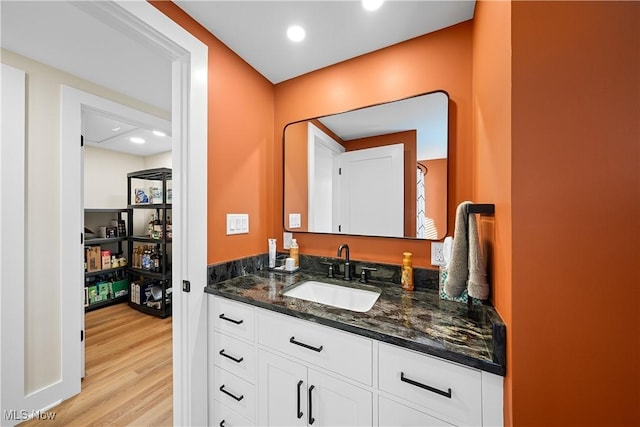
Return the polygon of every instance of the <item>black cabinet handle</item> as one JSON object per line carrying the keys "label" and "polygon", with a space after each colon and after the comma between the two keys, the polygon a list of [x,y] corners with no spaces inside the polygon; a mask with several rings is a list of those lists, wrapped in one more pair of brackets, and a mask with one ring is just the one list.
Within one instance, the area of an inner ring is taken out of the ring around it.
{"label": "black cabinet handle", "polygon": [[295,337],[292,336],[290,339],[290,343],[292,343],[314,351],[318,352],[322,351],[323,347],[323,346],[318,347],[314,347],[309,345],[295,340]]}
{"label": "black cabinet handle", "polygon": [[236,320],[226,317],[223,312],[222,314],[219,315],[219,318],[233,323],[238,325],[243,323],[243,320]]}
{"label": "black cabinet handle", "polygon": [[224,389],[224,384],[220,386],[219,390],[231,397],[237,401],[241,401],[244,397],[242,394],[240,397],[238,397]]}
{"label": "black cabinet handle", "polygon": [[418,382],[405,377],[403,372],[401,372],[401,376],[400,377],[401,381],[408,383],[415,386],[419,387],[448,398],[451,398],[452,393],[451,392],[451,388],[449,388],[446,392],[438,389]]}
{"label": "black cabinet handle", "polygon": [[315,422],[315,418],[313,418],[312,413],[312,390],[316,387],[312,385],[309,389],[308,392],[308,407],[309,413],[308,424],[311,425]]}
{"label": "black cabinet handle", "polygon": [[242,357],[238,359],[225,353],[224,350],[225,349],[221,349],[219,353],[221,355],[232,360],[237,363],[241,363],[243,361],[243,357]]}
{"label": "black cabinet handle", "polygon": [[224,427],[225,420],[223,419],[219,424],[220,427]]}
{"label": "black cabinet handle", "polygon": [[301,379],[297,384],[297,418],[299,419],[304,415],[301,411],[301,384],[302,386],[303,382]]}

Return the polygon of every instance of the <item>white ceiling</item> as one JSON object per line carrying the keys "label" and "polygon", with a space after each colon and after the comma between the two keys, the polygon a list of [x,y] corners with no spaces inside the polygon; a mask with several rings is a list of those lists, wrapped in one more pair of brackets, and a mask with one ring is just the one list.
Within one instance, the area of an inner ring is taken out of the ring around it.
{"label": "white ceiling", "polygon": [[[436,1],[409,1],[387,0],[380,9],[372,12],[366,11],[359,1],[206,1],[174,0],[174,2],[274,84],[367,53],[471,19],[474,13],[475,1],[456,0]],[[300,44],[288,41],[285,30],[293,23],[306,29],[306,37]]]}
{"label": "white ceiling", "polygon": [[[164,152],[171,151],[171,136],[170,122],[159,119],[152,130],[147,122],[146,127],[119,117],[115,117],[89,109],[82,109],[82,133],[85,145],[110,150],[122,152],[144,157]],[[145,141],[143,144],[135,143],[129,139],[133,137],[141,138]],[[154,131],[163,133],[165,135],[153,133]]]}
{"label": "white ceiling", "polygon": [[[386,1],[378,11],[366,12],[357,1],[192,1],[176,0],[178,5],[274,84],[305,73],[473,18],[475,1]],[[91,2],[43,1],[15,1],[1,0],[0,5],[0,42],[4,48],[170,112],[171,96],[171,62],[160,54],[89,13]],[[295,45],[285,37],[286,27],[293,22],[305,26],[308,37],[301,43]],[[117,126],[110,120],[96,120],[96,126],[106,126],[95,131],[98,135]],[[113,141],[112,149],[140,153],[141,146],[129,148]]]}

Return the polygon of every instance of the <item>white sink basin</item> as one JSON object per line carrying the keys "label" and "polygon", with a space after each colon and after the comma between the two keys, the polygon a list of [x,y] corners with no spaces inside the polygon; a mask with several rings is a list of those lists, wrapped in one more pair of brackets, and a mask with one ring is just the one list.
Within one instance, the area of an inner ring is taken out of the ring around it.
{"label": "white sink basin", "polygon": [[319,303],[335,307],[358,312],[366,312],[370,310],[380,295],[380,290],[367,290],[348,287],[316,281],[306,281],[283,293],[286,296]]}

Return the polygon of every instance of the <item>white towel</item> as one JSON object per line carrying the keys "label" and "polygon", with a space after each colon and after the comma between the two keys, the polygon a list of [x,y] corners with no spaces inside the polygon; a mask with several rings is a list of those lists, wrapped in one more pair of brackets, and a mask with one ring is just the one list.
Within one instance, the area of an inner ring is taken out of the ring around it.
{"label": "white towel", "polygon": [[469,296],[483,300],[487,299],[489,295],[489,288],[486,277],[486,269],[479,242],[476,218],[475,214],[469,215],[468,207],[472,202],[467,201],[461,203],[457,206],[451,261],[448,268],[448,274],[444,286],[445,293],[452,297],[457,297],[467,288]]}

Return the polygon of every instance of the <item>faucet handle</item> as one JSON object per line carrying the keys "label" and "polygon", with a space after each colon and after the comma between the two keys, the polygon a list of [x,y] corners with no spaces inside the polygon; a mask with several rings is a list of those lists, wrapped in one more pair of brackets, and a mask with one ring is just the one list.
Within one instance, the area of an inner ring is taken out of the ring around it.
{"label": "faucet handle", "polygon": [[334,278],[334,264],[331,262],[322,262],[320,263],[328,266],[328,270],[327,277],[330,278]]}
{"label": "faucet handle", "polygon": [[375,268],[363,266],[361,268],[360,281],[359,279],[360,283],[367,283],[367,271],[376,271],[376,268]]}

